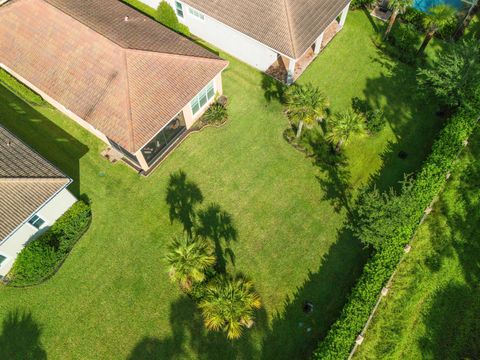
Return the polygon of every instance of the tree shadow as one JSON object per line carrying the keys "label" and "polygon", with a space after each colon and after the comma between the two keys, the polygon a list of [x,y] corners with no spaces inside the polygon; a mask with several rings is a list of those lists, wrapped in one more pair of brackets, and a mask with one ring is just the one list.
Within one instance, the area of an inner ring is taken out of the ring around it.
{"label": "tree shadow", "polygon": [[167,190],[166,201],[169,206],[169,216],[171,222],[178,221],[183,225],[185,231],[191,236],[196,219],[196,214],[195,209],[196,205],[203,202],[203,196],[199,187],[193,182],[187,179],[187,175],[184,171],[180,170],[171,174],[169,180]]}
{"label": "tree shadow", "polygon": [[230,246],[231,241],[237,240],[237,232],[233,224],[232,218],[230,214],[222,210],[218,204],[211,203],[206,209],[199,210],[198,215],[198,224],[195,231],[198,235],[213,241],[215,249],[215,253],[217,261],[216,266],[216,270],[221,273],[226,273],[227,260],[227,256],[234,267],[235,265],[235,258],[234,253]]}
{"label": "tree shadow", "polygon": [[80,159],[89,151],[88,147],[44,116],[33,107],[19,98],[1,85],[0,86],[0,106],[1,112],[0,123],[29,146],[36,151],[61,170],[74,181],[68,188],[76,197],[80,196]]}
{"label": "tree shadow", "polygon": [[266,74],[262,73],[262,77],[261,86],[264,92],[264,97],[268,103],[274,100],[278,101],[283,105],[286,101],[285,94],[287,87],[286,85],[270,76]]}
{"label": "tree shadow", "polygon": [[[129,355],[128,360],[169,359],[173,359],[190,358],[189,350],[195,352],[195,357],[199,359],[212,360],[234,359],[238,358],[247,359],[251,359],[255,358],[255,350],[252,341],[252,330],[246,331],[240,339],[230,342],[223,333],[206,331],[201,314],[195,303],[189,297],[183,296],[171,305],[170,320],[170,326],[172,330],[172,335],[164,339],[160,339],[152,337],[145,337],[137,344]],[[256,315],[259,324],[265,324],[267,323],[265,310],[261,309]]]}
{"label": "tree shadow", "polygon": [[2,334],[0,337],[0,349],[2,358],[12,360],[38,360],[47,359],[47,355],[40,341],[41,333],[41,328],[33,318],[31,313],[27,311],[21,311],[17,309],[8,313],[2,324]]}
{"label": "tree shadow", "polygon": [[[331,246],[328,253],[323,258],[317,271],[309,273],[307,278],[291,297],[287,297],[282,312],[277,312],[273,318],[271,328],[263,339],[261,359],[296,359],[309,358],[321,339],[325,336],[332,323],[336,320],[347,298],[348,293],[359,275],[366,260],[366,255],[359,241],[354,238],[349,230],[343,228],[338,231],[338,241]],[[306,303],[313,304],[313,311],[305,313],[304,308]]]}

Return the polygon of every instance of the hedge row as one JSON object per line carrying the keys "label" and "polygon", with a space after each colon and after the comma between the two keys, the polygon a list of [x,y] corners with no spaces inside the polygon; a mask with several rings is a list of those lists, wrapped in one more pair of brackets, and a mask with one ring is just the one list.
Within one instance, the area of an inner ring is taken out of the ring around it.
{"label": "hedge row", "polygon": [[446,180],[446,175],[453,167],[457,156],[464,145],[463,143],[472,133],[479,117],[478,104],[463,106],[450,120],[440,134],[432,149],[432,152],[418,173],[411,189],[400,199],[405,202],[404,207],[408,213],[408,219],[402,227],[395,232],[395,237],[385,240],[384,244],[368,261],[363,271],[338,319],[332,326],[327,335],[314,353],[314,359],[340,359],[348,357],[356,338],[361,332],[371,312],[375,305],[382,288],[386,283],[395,269],[402,255],[404,248],[413,235],[425,210],[443,187]]}
{"label": "hedge row", "polygon": [[0,68],[0,84],[4,85],[8,89],[21,98],[34,105],[43,105],[46,103],[42,97],[26,86],[11,75],[7,72],[4,69]]}
{"label": "hedge row", "polygon": [[9,285],[20,286],[26,286],[38,284],[44,281],[53,275],[58,269],[70,252],[77,241],[85,232],[88,228],[91,220],[91,207],[82,201],[78,201],[64,214],[43,234],[37,239],[29,243],[19,254],[12,269],[8,275]]}

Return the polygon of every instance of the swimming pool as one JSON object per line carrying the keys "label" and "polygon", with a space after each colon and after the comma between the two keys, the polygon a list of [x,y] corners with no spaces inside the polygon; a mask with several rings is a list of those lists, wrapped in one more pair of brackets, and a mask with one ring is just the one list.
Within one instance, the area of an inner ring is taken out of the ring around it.
{"label": "swimming pool", "polygon": [[433,6],[446,3],[452,6],[457,9],[461,9],[464,5],[464,3],[460,0],[415,0],[413,6],[415,8],[422,11],[426,12],[430,8]]}

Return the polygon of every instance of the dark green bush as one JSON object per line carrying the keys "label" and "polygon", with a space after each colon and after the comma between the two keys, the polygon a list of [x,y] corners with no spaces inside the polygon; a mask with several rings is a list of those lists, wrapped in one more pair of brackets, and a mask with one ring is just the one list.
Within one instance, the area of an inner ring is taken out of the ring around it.
{"label": "dark green bush", "polygon": [[91,218],[91,211],[89,206],[82,201],[77,201],[67,212],[58,219],[56,223],[37,239],[30,242],[19,254],[11,271],[8,275],[11,285],[21,286],[25,286],[37,284],[45,280],[56,272],[59,266],[64,260],[73,247],[76,242],[88,228]]}
{"label": "dark green bush", "polygon": [[218,102],[215,102],[209,107],[205,113],[202,118],[202,121],[206,124],[214,124],[216,125],[224,123],[228,118],[228,112],[226,106],[223,105]]}
{"label": "dark green bush", "polygon": [[369,7],[375,4],[377,2],[374,0],[352,0],[350,7],[352,9],[357,9],[363,7]]}
{"label": "dark green bush", "polygon": [[420,37],[417,29],[411,24],[404,24],[399,22],[394,27],[389,38],[389,42],[395,47],[395,54],[392,54],[402,61],[406,63],[411,64],[416,61],[418,48],[420,44]]}
{"label": "dark green bush", "polygon": [[401,18],[402,22],[410,24],[414,26],[418,31],[423,32],[426,30],[424,26],[424,21],[426,16],[425,12],[422,11],[412,7],[408,7],[405,13],[401,15]]}
{"label": "dark green bush", "polygon": [[385,127],[386,123],[386,119],[382,110],[378,109],[377,110],[373,110],[367,111],[365,115],[366,123],[366,128],[370,134],[375,134],[381,131]]}
{"label": "dark green bush", "polygon": [[159,5],[157,9],[157,13],[156,20],[158,21],[167,27],[175,31],[183,34],[189,37],[190,33],[188,27],[180,23],[174,10],[166,1],[162,0]]}
{"label": "dark green bush", "polygon": [[[382,288],[386,283],[396,267],[402,255],[404,246],[409,242],[417,227],[425,209],[438,194],[446,181],[446,173],[453,168],[457,155],[464,145],[463,141],[471,135],[476,126],[479,115],[478,109],[480,104],[478,100],[465,105],[453,116],[442,131],[432,148],[432,152],[407,190],[398,195],[394,195],[394,199],[380,199],[380,195],[374,196],[372,201],[368,201],[370,210],[364,207],[365,212],[364,217],[370,212],[371,216],[375,215],[375,219],[366,222],[369,227],[373,222],[378,224],[391,219],[392,212],[387,211],[391,201],[397,201],[397,211],[402,214],[402,221],[391,231],[387,231],[383,233],[384,238],[375,240],[378,244],[377,249],[364,267],[363,272],[353,289],[339,317],[330,329],[327,335],[314,353],[314,359],[346,359],[353,346],[355,339],[362,330],[376,302]],[[357,205],[362,206],[361,201]]]}
{"label": "dark green bush", "polygon": [[15,94],[24,100],[34,105],[45,105],[46,103],[43,98],[25,85],[19,81],[7,72],[0,68],[0,83],[4,85],[7,88]]}

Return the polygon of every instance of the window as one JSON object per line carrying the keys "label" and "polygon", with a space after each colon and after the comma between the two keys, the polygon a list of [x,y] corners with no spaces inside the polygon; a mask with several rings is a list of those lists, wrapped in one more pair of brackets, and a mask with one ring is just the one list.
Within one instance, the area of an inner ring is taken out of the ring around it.
{"label": "window", "polygon": [[1,265],[7,258],[6,256],[0,255],[0,267]]}
{"label": "window", "polygon": [[191,108],[194,115],[204,106],[205,106],[207,102],[213,98],[215,94],[213,82],[212,80],[204,89],[202,89],[191,102]]}
{"label": "window", "polygon": [[182,18],[184,17],[183,6],[180,2],[176,1],[175,2],[175,6],[177,15]]}
{"label": "window", "polygon": [[40,229],[40,228],[45,222],[44,220],[37,215],[35,215],[27,222],[30,224],[35,227],[35,228]]}
{"label": "window", "polygon": [[195,17],[200,18],[198,19],[204,20],[204,14],[190,7],[189,8],[189,13]]}

